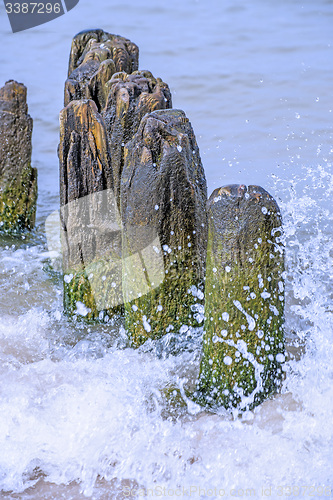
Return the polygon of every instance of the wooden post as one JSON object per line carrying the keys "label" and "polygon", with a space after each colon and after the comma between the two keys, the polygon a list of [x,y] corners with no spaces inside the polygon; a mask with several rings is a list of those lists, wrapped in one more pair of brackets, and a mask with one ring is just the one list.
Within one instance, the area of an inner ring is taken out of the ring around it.
{"label": "wooden post", "polygon": [[113,192],[113,177],[109,144],[104,122],[94,102],[90,100],[71,101],[60,113],[60,144],[59,149],[61,196],[61,217],[64,279],[64,302],[66,311],[70,314],[76,313],[89,319],[100,318],[100,313],[111,314],[122,304],[121,282],[122,278],[121,253],[121,232],[115,198]]}
{"label": "wooden post", "polygon": [[91,51],[92,45],[96,48],[96,44],[102,45],[110,50],[111,50],[111,58],[115,63],[116,67],[116,71],[125,71],[129,74],[138,69],[139,48],[133,42],[123,37],[105,32],[101,29],[94,29],[92,30],[84,30],[75,35],[72,41],[68,70],[68,78],[72,73],[82,62],[87,52]]}
{"label": "wooden post", "polygon": [[150,338],[158,338],[171,331],[178,332],[181,327],[186,328],[198,324],[195,319],[198,308],[203,302],[203,295],[207,234],[206,200],[207,196],[206,180],[193,130],[183,111],[175,110],[161,110],[150,113],[143,118],[137,133],[125,147],[124,158],[124,168],[121,180],[121,212],[123,223],[123,289],[125,304],[125,316],[126,324],[133,346],[138,346]]}
{"label": "wooden post", "polygon": [[31,156],[32,148],[31,141],[33,121],[28,112],[26,100],[27,88],[22,84],[10,79],[0,90],[0,230],[13,233],[32,228],[35,222],[37,191],[37,170],[31,167]]}
{"label": "wooden post", "polygon": [[120,185],[124,159],[124,147],[127,142],[131,140],[138,129],[142,119],[147,113],[161,109],[167,109],[172,107],[172,100],[170,91],[168,85],[159,78],[155,79],[153,75],[147,71],[136,71],[129,75],[124,72],[117,73],[111,78],[107,84],[109,91],[106,105],[102,113],[108,131],[111,150],[112,165],[114,176],[114,185],[115,193],[120,209]]}
{"label": "wooden post", "polygon": [[262,188],[257,186],[231,185],[214,190],[208,202],[208,217],[209,225],[205,295],[205,329],[203,343],[203,355],[197,387],[196,398],[200,403],[209,407],[214,407],[222,405],[226,407],[251,408],[277,390],[281,383],[284,357],[284,250],[282,236],[282,223],[279,209],[274,199]]}
{"label": "wooden post", "polygon": [[95,101],[99,111],[104,107],[107,95],[107,88],[104,86],[114,73],[121,72],[131,73],[138,69],[138,61],[139,51],[137,46],[129,40],[120,36],[107,33],[102,30],[97,29],[80,32],[73,38],[69,62],[68,77],[65,84],[65,95],[64,102],[65,106],[72,100],[83,99],[87,98]]}

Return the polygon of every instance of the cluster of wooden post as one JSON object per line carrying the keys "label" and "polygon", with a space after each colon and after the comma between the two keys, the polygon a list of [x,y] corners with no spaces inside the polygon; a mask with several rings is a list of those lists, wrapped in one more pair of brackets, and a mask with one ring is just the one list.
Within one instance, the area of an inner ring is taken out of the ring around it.
{"label": "cluster of wooden post", "polygon": [[183,324],[192,325],[196,315],[192,306],[203,300],[203,292],[207,231],[206,201],[207,197],[206,180],[193,130],[183,111],[171,109],[171,94],[167,84],[147,71],[138,71],[138,48],[128,40],[99,30],[79,33],[73,40],[69,64],[69,75],[65,85],[65,106],[60,115],[60,129],[61,213],[64,245],[65,307],[70,314],[83,312],[87,319],[103,318],[124,311],[126,323],[133,346],[139,346],[149,338],[157,338],[171,330],[178,331]]}
{"label": "cluster of wooden post", "polygon": [[[69,315],[82,316],[92,322],[123,313],[131,345],[136,348],[149,339],[156,339],[171,331],[177,334],[182,328],[198,326],[201,320],[198,311],[204,309],[203,353],[194,399],[205,407],[252,408],[277,390],[281,384],[284,356],[284,253],[281,215],[275,200],[260,186],[229,185],[215,190],[208,200],[205,175],[192,126],[183,111],[172,109],[172,99],[168,85],[148,71],[138,70],[138,47],[128,39],[96,29],[79,33],[73,38],[65,87],[64,108],[60,114],[60,142],[59,146],[61,223],[64,281],[64,308]],[[37,190],[35,169],[31,168],[31,141],[32,121],[27,112],[25,87],[10,80],[0,91],[0,229],[14,231],[33,227]]]}
{"label": "cluster of wooden post", "polygon": [[281,215],[275,200],[260,186],[231,185],[215,190],[207,202],[206,180],[193,130],[183,111],[173,110],[169,86],[148,72],[138,70],[138,48],[129,40],[97,30],[79,33],[73,40],[65,89],[65,107],[60,115],[60,144],[61,196],[64,251],[64,291],[66,312],[92,319],[123,313],[132,347],[138,347],[148,339],[156,339],[171,331],[178,333],[182,327],[198,326],[196,311],[204,304],[205,312],[202,360],[194,399],[204,406],[251,408],[276,391],[281,382],[284,347],[283,323],[284,317],[284,256]]}

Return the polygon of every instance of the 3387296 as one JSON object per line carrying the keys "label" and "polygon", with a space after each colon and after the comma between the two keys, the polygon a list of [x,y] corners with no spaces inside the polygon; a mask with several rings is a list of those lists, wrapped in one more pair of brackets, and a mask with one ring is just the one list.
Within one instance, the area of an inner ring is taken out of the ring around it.
{"label": "3387296", "polygon": [[55,3],[53,4],[49,2],[43,3],[45,2],[25,2],[21,3],[17,2],[11,3],[13,2],[6,2],[5,6],[7,14],[49,14],[53,13],[58,14],[61,12],[61,3]]}

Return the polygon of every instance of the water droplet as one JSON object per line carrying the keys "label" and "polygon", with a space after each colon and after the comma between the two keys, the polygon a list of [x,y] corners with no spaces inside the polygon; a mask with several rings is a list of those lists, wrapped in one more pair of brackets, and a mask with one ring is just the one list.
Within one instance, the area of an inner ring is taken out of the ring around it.
{"label": "water droplet", "polygon": [[224,363],[228,366],[230,366],[232,363],[232,358],[229,356],[225,356],[223,360]]}

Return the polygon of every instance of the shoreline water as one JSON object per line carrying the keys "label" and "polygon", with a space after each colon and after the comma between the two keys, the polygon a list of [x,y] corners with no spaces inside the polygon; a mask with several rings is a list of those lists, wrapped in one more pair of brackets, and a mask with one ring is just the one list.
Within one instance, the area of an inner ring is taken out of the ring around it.
{"label": "shoreline water", "polygon": [[[114,477],[128,486],[148,488],[157,485],[167,488],[198,486],[208,489],[255,489],[256,498],[263,498],[262,488],[272,488],[271,495],[288,494],[287,487],[294,487],[291,497],[300,496],[302,486],[308,487],[304,495],[323,498],[332,484],[331,466],[333,406],[332,381],[333,288],[332,255],[333,217],[331,200],[333,188],[332,166],[333,144],[331,88],[333,37],[332,32],[333,2],[320,0],[316,6],[285,0],[281,4],[214,2],[209,6],[198,0],[152,6],[144,0],[113,6],[105,3],[93,12],[90,3],[81,1],[77,7],[60,19],[30,31],[12,34],[0,6],[3,79],[14,78],[28,86],[28,110],[34,120],[33,165],[39,168],[39,193],[36,228],[25,240],[0,237],[0,497],[21,499],[117,498]],[[140,67],[149,69],[171,86],[174,108],[184,109],[195,131],[207,177],[209,194],[218,186],[232,183],[259,184],[272,193],[281,208],[286,232],[287,250],[286,327],[289,349],[296,357],[289,360],[282,393],[239,420],[225,413],[192,415],[195,409],[189,403],[169,416],[162,389],[169,384],[180,390],[199,367],[200,331],[189,335],[188,350],[177,356],[164,357],[149,344],[136,352],[128,348],[125,330],[119,325],[86,326],[68,321],[63,315],[61,289],[57,276],[50,274],[44,224],[47,216],[58,207],[58,114],[61,108],[71,38],[77,31],[95,25],[132,39],[140,48]],[[27,489],[37,470],[37,484]]]}

